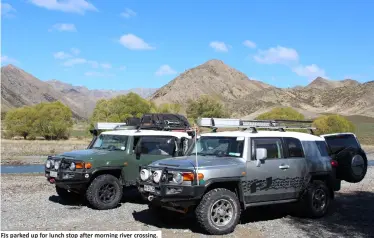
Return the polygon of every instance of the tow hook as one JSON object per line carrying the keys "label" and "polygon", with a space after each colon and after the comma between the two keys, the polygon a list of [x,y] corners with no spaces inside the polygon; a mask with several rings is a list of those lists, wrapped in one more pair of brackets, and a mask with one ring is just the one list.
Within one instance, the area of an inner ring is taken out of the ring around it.
{"label": "tow hook", "polygon": [[55,179],[54,178],[50,178],[49,181],[52,185],[53,184],[55,183]]}
{"label": "tow hook", "polygon": [[151,195],[149,197],[148,195],[148,200],[151,201],[152,201],[154,197],[155,196]]}

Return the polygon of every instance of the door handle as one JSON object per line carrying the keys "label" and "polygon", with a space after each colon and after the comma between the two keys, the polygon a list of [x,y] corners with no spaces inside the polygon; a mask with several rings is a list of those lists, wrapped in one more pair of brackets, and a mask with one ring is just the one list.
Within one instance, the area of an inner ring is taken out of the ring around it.
{"label": "door handle", "polygon": [[282,169],[289,169],[289,165],[280,165],[279,168]]}

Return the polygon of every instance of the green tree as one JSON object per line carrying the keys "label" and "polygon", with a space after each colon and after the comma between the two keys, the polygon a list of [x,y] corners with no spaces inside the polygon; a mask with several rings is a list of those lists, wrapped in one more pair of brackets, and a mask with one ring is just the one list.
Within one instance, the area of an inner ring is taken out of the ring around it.
{"label": "green tree", "polygon": [[156,112],[157,110],[155,104],[145,99],[134,93],[129,93],[129,94],[117,96],[117,97],[107,100],[102,99],[98,101],[95,108],[92,116],[90,120],[90,128],[92,128],[95,123],[100,121],[107,122],[121,122],[125,121],[128,117],[141,117],[143,114],[148,113]]}
{"label": "green tree", "polygon": [[188,101],[186,112],[187,113],[187,117],[195,121],[200,117],[215,117],[217,118],[228,117],[228,115],[222,104],[218,101],[206,95],[202,96],[196,100],[192,100]]}
{"label": "green tree", "polygon": [[355,131],[355,127],[353,123],[346,118],[342,116],[338,115],[325,115],[327,116],[322,116],[315,119],[313,123],[313,126],[317,128],[317,133],[320,134],[338,133],[341,132],[353,132]]}
{"label": "green tree", "polygon": [[41,103],[35,106],[38,113],[37,117],[33,124],[37,135],[43,136],[44,138],[49,140],[54,139],[66,139],[69,137],[73,124],[72,113],[71,109],[60,102],[56,101],[51,103]]}
{"label": "green tree", "polygon": [[280,108],[275,108],[256,117],[257,120],[303,120],[305,119],[304,115],[300,113],[294,109],[290,107],[278,107]]}
{"label": "green tree", "polygon": [[29,135],[35,132],[35,131],[33,127],[33,123],[35,120],[37,116],[37,111],[32,107],[21,107],[23,108],[19,108],[8,111],[5,117],[4,126],[5,124],[5,130],[7,130],[7,135],[11,136],[23,136],[25,140]]}

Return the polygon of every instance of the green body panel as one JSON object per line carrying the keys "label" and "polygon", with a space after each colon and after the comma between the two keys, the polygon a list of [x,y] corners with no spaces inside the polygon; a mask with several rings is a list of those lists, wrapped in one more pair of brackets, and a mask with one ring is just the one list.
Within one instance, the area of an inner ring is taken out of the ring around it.
{"label": "green body panel", "polygon": [[124,185],[134,185],[139,175],[139,166],[147,165],[157,160],[172,157],[169,155],[160,155],[142,154],[137,156],[133,151],[134,145],[134,136],[129,136],[127,141],[127,145],[125,150],[118,150],[96,149],[89,148],[84,150],[76,150],[59,154],[58,156],[76,160],[77,161],[89,162],[93,165],[90,171],[95,172],[102,170],[110,170],[117,169],[121,168],[122,181]]}

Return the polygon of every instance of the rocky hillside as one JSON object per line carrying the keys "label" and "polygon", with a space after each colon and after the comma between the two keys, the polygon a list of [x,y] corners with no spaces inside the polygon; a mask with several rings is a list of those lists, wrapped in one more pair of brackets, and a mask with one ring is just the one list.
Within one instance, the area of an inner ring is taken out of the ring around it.
{"label": "rocky hillside", "polygon": [[150,98],[158,104],[165,102],[173,102],[180,103],[185,105],[188,99],[193,99],[204,94],[208,94],[215,97],[226,105],[229,111],[235,116],[251,118],[274,107],[285,106],[293,107],[309,117],[313,117],[321,113],[339,113],[345,115],[362,115],[374,117],[374,81],[361,84],[353,79],[347,79],[340,81],[330,80],[318,77],[308,85],[304,87],[299,86],[289,89],[283,89],[274,87],[255,80],[251,80],[241,72],[234,69],[218,60],[211,60],[195,68],[188,70],[154,93]]}
{"label": "rocky hillside", "polygon": [[135,92],[144,97],[147,97],[157,90],[155,89],[144,89],[140,88],[123,91],[99,90],[90,90],[85,87],[75,86],[58,81],[59,80],[42,81],[30,74],[12,65],[8,65],[1,68],[1,83],[2,111],[6,111],[10,109],[27,105],[33,105],[42,102],[50,102],[58,100],[71,108],[75,118],[80,119],[88,118],[91,114],[96,104],[96,101],[102,98],[108,99],[121,94],[128,94],[130,91]]}
{"label": "rocky hillside", "polygon": [[150,99],[156,102],[156,104],[171,102],[179,103],[183,105],[190,99],[195,99],[202,95],[207,94],[212,96],[222,101],[228,101],[242,98],[246,95],[274,87],[256,80],[251,80],[243,73],[230,67],[219,60],[210,60],[208,62],[186,71],[164,86],[153,94]]}

